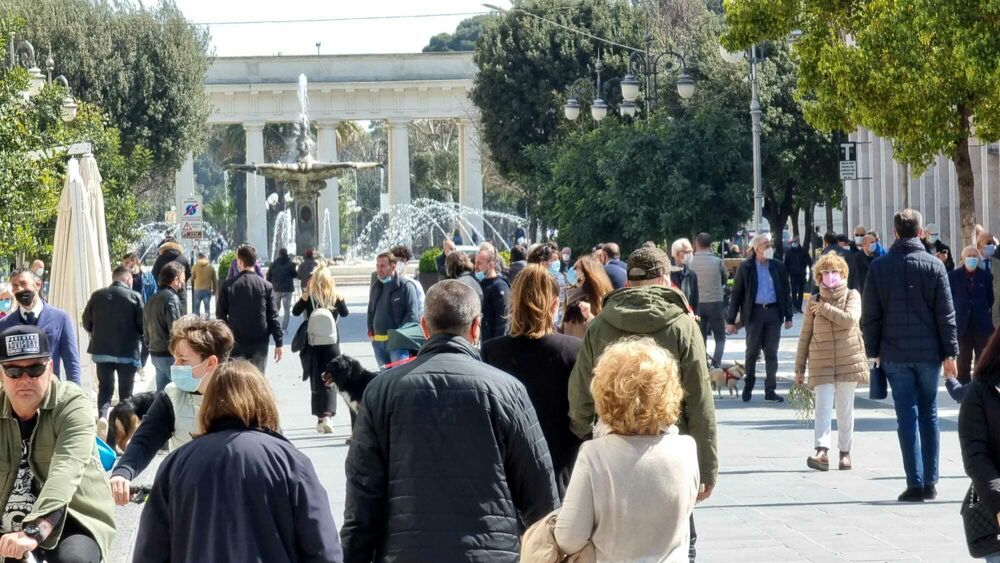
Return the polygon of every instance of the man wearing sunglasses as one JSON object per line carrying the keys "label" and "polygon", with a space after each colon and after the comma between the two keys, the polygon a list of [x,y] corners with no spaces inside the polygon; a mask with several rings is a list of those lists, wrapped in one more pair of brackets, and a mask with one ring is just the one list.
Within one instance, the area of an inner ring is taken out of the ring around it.
{"label": "man wearing sunglasses", "polygon": [[89,401],[77,385],[53,377],[49,340],[40,326],[20,325],[0,332],[0,510],[0,557],[19,561],[30,551],[38,561],[98,561],[107,559],[115,528],[109,483],[95,452],[94,412]]}

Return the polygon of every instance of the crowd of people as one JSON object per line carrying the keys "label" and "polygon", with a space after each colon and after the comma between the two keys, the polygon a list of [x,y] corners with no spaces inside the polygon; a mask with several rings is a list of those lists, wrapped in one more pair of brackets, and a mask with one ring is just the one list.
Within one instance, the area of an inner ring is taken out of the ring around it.
{"label": "crowd of people", "polygon": [[[113,272],[111,285],[92,294],[82,317],[99,382],[96,410],[80,390],[79,352],[69,316],[44,302],[42,279],[31,268],[13,273],[9,300],[16,304],[0,322],[1,417],[13,419],[0,441],[13,483],[0,522],[0,557],[19,558],[30,552],[46,562],[106,560],[115,529],[113,506],[130,502],[134,482],[163,448],[168,451],[143,511],[133,561],[560,561],[565,556],[601,561],[696,561],[695,505],[712,495],[720,474],[711,370],[723,367],[727,335],[746,330],[744,402],[753,400],[758,360],[764,355],[764,401],[781,402],[777,378],[778,343],[797,313],[802,315],[793,379],[815,393],[815,448],[805,464],[818,471],[830,470],[833,413],[838,421],[838,469],[851,470],[855,388],[873,377],[884,377],[892,390],[906,485],[899,502],[920,502],[937,497],[939,442],[936,390],[942,374],[960,406],[959,437],[973,492],[999,516],[1000,439],[1000,390],[1000,343],[992,266],[997,240],[982,231],[949,269],[950,250],[916,211],[906,209],[894,216],[894,242],[885,249],[877,233],[858,226],[853,239],[828,233],[820,250],[811,253],[793,236],[780,258],[769,234],[756,235],[735,264],[707,232],[663,247],[648,242],[626,255],[615,242],[599,244],[580,256],[551,242],[514,245],[506,261],[491,242],[481,242],[473,252],[446,239],[437,265],[441,279],[426,289],[406,271],[414,255],[403,245],[377,255],[365,321],[379,371],[351,409],[344,522],[338,531],[326,492],[310,460],[283,437],[280,417],[266,377],[269,360],[280,361],[291,315],[304,318],[290,345],[299,356],[318,433],[330,434],[341,394],[327,372],[341,355],[339,321],[350,313],[330,266],[310,253],[298,265],[282,250],[265,273],[251,244],[240,246],[230,273],[221,281],[204,255],[192,266],[168,239],[149,273],[129,254]],[[156,373],[156,391],[133,394],[134,378],[149,357]],[[121,454],[108,476],[98,461],[95,432]],[[190,285],[195,314],[189,316],[183,295]],[[987,557],[1000,562],[999,543]]]}

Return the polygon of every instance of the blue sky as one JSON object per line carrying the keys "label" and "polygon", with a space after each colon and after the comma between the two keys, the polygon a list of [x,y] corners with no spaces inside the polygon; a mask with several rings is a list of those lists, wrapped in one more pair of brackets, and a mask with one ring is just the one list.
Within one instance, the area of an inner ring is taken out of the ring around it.
{"label": "blue sky", "polygon": [[[434,33],[453,32],[457,24],[468,15],[352,21],[240,25],[209,25],[216,56],[230,56],[312,54],[317,52],[315,42],[321,42],[320,52],[324,54],[390,53],[419,52]],[[366,0],[362,2],[342,0],[175,0],[178,6],[191,22],[260,21],[382,16],[406,16],[420,14],[469,14],[489,11],[476,0]],[[494,5],[510,6],[509,0],[493,0]],[[157,0],[142,0],[145,5],[157,4]]]}

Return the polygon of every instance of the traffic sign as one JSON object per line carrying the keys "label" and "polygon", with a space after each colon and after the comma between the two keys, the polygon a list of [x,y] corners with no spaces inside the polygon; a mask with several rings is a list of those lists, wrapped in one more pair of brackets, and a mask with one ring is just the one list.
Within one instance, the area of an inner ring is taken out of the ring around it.
{"label": "traffic sign", "polygon": [[203,217],[202,213],[203,209],[203,201],[201,197],[193,196],[183,200],[179,219],[181,222],[191,220],[201,221]]}
{"label": "traffic sign", "polygon": [[857,163],[857,142],[847,142],[841,143],[839,151],[840,155],[839,170],[841,180],[858,180]]}
{"label": "traffic sign", "polygon": [[181,240],[200,240],[204,238],[204,226],[202,220],[191,220],[189,221],[182,221],[179,230]]}

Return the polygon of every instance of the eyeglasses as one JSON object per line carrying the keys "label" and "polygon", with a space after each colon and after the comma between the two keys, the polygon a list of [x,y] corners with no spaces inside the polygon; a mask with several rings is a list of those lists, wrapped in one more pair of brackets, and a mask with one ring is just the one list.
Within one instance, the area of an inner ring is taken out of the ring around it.
{"label": "eyeglasses", "polygon": [[47,363],[41,363],[28,366],[9,366],[2,368],[6,376],[12,379],[18,379],[26,374],[33,379],[38,378],[45,374],[47,367]]}
{"label": "eyeglasses", "polygon": [[842,273],[838,270],[824,270],[819,272],[821,275],[836,274]]}

